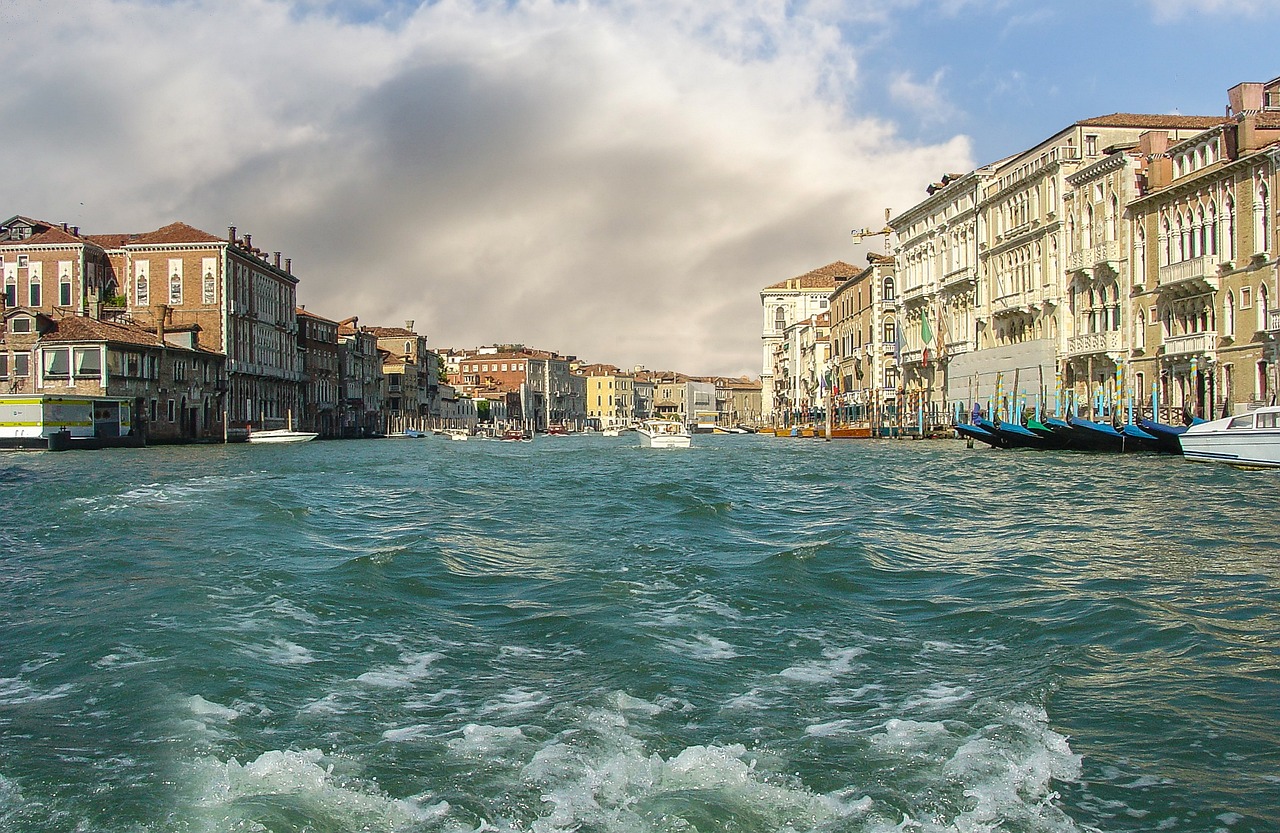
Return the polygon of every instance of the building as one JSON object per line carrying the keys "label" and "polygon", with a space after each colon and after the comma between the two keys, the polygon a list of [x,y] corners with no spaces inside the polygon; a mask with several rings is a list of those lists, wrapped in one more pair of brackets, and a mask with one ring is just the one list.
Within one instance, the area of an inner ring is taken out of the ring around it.
{"label": "building", "polygon": [[341,362],[338,335],[338,323],[306,311],[304,306],[296,309],[298,347],[301,353],[303,378],[300,394],[300,407],[296,422],[300,430],[317,432],[323,439],[342,436],[341,399]]}
{"label": "building", "polygon": [[41,221],[16,215],[0,226],[0,272],[3,276],[3,300],[5,309],[23,307],[34,312],[89,315],[91,304],[115,300],[118,289],[115,273],[103,247],[88,237],[80,234],[79,228]]}
{"label": "building", "polygon": [[74,395],[121,398],[131,402],[131,424],[149,442],[187,442],[199,440],[223,440],[226,423],[221,407],[227,385],[224,356],[199,344],[200,328],[194,324],[182,329],[152,331],[135,324],[100,320],[76,314],[51,314],[20,306],[4,312],[4,329],[0,333],[0,390],[7,394]]}
{"label": "building", "polygon": [[361,437],[383,432],[384,387],[385,381],[382,368],[384,359],[388,354],[379,350],[377,336],[359,327],[357,317],[350,317],[338,323],[340,374],[340,435],[344,437]]}
{"label": "building", "polygon": [[574,372],[585,379],[585,395],[586,417],[588,425],[600,429],[627,428],[635,419],[635,374],[624,372],[612,365],[594,364],[580,367]]}
{"label": "building", "polygon": [[763,316],[762,325],[762,369],[761,376],[763,421],[778,422],[779,412],[787,409],[777,403],[775,397],[780,385],[785,390],[789,383],[774,378],[777,350],[783,346],[786,330],[800,320],[806,320],[826,311],[830,295],[837,283],[837,278],[847,279],[857,274],[859,269],[847,263],[838,261],[799,276],[775,283],[760,291]]}
{"label": "building", "polygon": [[528,431],[545,431],[553,425],[565,427],[570,430],[582,430],[587,420],[586,397],[586,379],[571,372],[571,366],[576,360],[549,351],[535,350],[518,344],[481,348],[458,359],[458,374],[461,379],[460,390],[474,396],[488,397],[494,394],[506,394],[508,421]]}
{"label": "building", "polygon": [[840,281],[830,295],[831,386],[834,406],[833,424],[838,426],[878,427],[896,422],[900,382],[898,356],[902,352],[898,316],[896,261],[893,257],[872,253],[867,256],[868,266],[849,279]]}
{"label": "building", "polygon": [[376,340],[382,355],[383,392],[383,430],[387,433],[401,433],[408,429],[427,430],[431,427],[431,407],[437,395],[438,375],[434,356],[427,350],[427,337],[414,332],[414,320],[407,320],[404,327],[382,327],[374,326],[365,328]]}
{"label": "building", "polygon": [[1276,222],[1277,161],[1280,156],[1280,78],[1264,83],[1244,83],[1230,89],[1227,121],[1181,142],[1158,134],[1146,136],[1140,149],[1150,161],[1137,198],[1129,204],[1134,272],[1131,303],[1132,361],[1127,383],[1141,406],[1158,406],[1164,419],[1177,422],[1182,415],[1210,418],[1253,404],[1273,402],[1277,389],[1276,339],[1280,329],[1276,300],[1280,295]]}
{"label": "building", "polygon": [[761,399],[761,381],[742,378],[714,378],[717,418],[717,423],[721,428],[740,427],[756,428],[762,424]]}

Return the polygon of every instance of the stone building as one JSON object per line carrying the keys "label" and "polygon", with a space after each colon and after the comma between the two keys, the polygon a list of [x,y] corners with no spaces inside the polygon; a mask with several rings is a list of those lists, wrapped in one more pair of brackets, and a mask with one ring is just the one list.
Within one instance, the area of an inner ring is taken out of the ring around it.
{"label": "stone building", "polygon": [[[778,391],[790,389],[793,380],[774,378],[777,352],[785,347],[786,330],[800,320],[806,320],[827,310],[830,293],[835,289],[837,278],[848,279],[861,270],[840,260],[799,276],[775,283],[760,291],[763,316],[762,325],[762,408],[764,421],[775,421],[775,411],[785,411],[789,408],[776,402]],[[785,362],[789,367],[793,362]]]}
{"label": "stone building", "polygon": [[833,389],[833,424],[838,425],[881,425],[896,420],[901,379],[898,361],[900,351],[896,263],[893,257],[872,253],[867,256],[868,266],[846,280],[839,281],[830,296],[831,385]]}
{"label": "stone building", "polygon": [[298,327],[297,342],[301,355],[303,377],[299,399],[300,407],[295,423],[303,430],[317,432],[321,438],[341,437],[340,391],[340,352],[338,336],[338,322],[321,317],[300,307],[295,311]]}

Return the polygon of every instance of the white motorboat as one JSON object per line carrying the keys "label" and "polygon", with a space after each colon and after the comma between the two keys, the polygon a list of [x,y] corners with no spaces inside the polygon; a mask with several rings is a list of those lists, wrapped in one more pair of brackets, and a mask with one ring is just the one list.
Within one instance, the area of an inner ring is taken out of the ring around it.
{"label": "white motorboat", "polygon": [[1198,462],[1216,462],[1244,468],[1280,468],[1280,406],[1267,406],[1246,413],[1192,425],[1178,437],[1185,459]]}
{"label": "white motorboat", "polygon": [[444,429],[444,433],[450,440],[459,441],[465,441],[469,439],[469,432],[467,429],[457,428]]}
{"label": "white motorboat", "polygon": [[287,427],[282,429],[262,430],[251,430],[248,437],[248,442],[262,444],[273,444],[296,443],[311,441],[318,437],[318,433],[314,432],[297,431],[293,429],[292,413],[290,409],[287,418]]}
{"label": "white motorboat", "polygon": [[638,429],[643,447],[662,448],[686,448],[691,446],[691,434],[683,424],[674,421],[654,419],[644,421]]}
{"label": "white motorboat", "polygon": [[620,433],[619,429],[615,428],[606,428],[601,431],[603,437],[619,437]]}
{"label": "white motorboat", "polygon": [[318,433],[298,431],[286,428],[273,430],[251,431],[248,437],[248,442],[264,444],[272,443],[276,444],[305,442],[317,439]]}

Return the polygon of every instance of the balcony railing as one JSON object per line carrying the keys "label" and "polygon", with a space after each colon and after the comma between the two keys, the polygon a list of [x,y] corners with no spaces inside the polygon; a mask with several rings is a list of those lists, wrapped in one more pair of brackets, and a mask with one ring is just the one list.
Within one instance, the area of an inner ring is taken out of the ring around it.
{"label": "balcony railing", "polygon": [[1164,339],[1164,356],[1175,356],[1197,354],[1211,354],[1216,346],[1216,334],[1211,332],[1204,332],[1168,337]]}
{"label": "balcony railing", "polygon": [[901,353],[900,363],[904,365],[914,363],[920,363],[923,359],[924,349],[903,349]]}
{"label": "balcony railing", "polygon": [[1267,330],[1270,332],[1280,331],[1280,308],[1268,310]]}
{"label": "balcony railing", "polygon": [[946,351],[947,355],[952,357],[972,351],[972,346],[969,340],[963,338],[946,342]]}
{"label": "balcony railing", "polygon": [[924,284],[914,286],[901,288],[898,296],[898,300],[905,303],[920,297],[924,295],[926,288]]}
{"label": "balcony railing", "polygon": [[1093,269],[1097,265],[1106,263],[1115,264],[1119,259],[1119,243],[1112,240],[1103,242],[1087,248],[1069,253],[1066,259],[1066,265],[1067,271],[1085,271]]}
{"label": "balcony railing", "polygon": [[948,289],[968,283],[976,281],[976,269],[970,265],[953,270],[944,276],[941,288]]}
{"label": "balcony railing", "polygon": [[1158,280],[1161,288],[1195,288],[1196,284],[1202,284],[1205,288],[1215,291],[1219,288],[1218,271],[1218,264],[1215,256],[1207,255],[1159,267]]}
{"label": "balcony railing", "polygon": [[1081,334],[1067,339],[1066,351],[1069,356],[1077,356],[1110,352],[1117,352],[1120,348],[1120,331],[1104,331],[1104,332]]}

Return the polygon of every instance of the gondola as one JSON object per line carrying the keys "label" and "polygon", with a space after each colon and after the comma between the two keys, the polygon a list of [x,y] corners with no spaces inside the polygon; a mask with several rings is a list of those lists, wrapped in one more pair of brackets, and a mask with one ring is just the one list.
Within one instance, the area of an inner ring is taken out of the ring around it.
{"label": "gondola", "polygon": [[975,425],[962,423],[958,423],[953,427],[960,438],[972,440],[978,440],[993,447],[1004,447],[998,437],[985,429]]}

